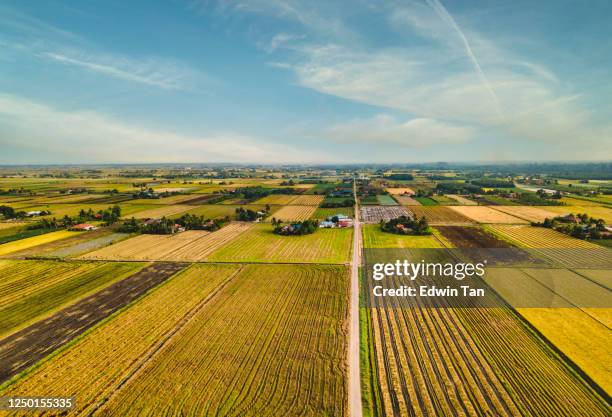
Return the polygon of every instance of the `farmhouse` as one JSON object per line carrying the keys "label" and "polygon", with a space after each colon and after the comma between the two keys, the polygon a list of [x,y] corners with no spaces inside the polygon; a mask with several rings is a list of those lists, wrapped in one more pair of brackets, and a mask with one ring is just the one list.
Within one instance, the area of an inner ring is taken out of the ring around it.
{"label": "farmhouse", "polygon": [[98,228],[97,227],[91,224],[85,223],[80,223],[82,224],[78,224],[71,227],[70,230],[81,231],[88,231],[95,230]]}

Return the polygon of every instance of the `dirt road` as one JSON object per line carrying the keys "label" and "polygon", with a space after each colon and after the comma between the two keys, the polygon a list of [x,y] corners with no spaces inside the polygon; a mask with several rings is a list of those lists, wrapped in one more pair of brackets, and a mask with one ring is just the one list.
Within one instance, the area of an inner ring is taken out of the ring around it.
{"label": "dirt road", "polygon": [[359,268],[361,264],[361,224],[359,218],[359,210],[356,192],[356,185],[354,180],[353,188],[355,203],[354,238],[351,265],[351,283],[350,310],[349,345],[348,357],[349,365],[349,411],[351,417],[362,417],[362,405],[360,381],[360,343],[359,300]]}

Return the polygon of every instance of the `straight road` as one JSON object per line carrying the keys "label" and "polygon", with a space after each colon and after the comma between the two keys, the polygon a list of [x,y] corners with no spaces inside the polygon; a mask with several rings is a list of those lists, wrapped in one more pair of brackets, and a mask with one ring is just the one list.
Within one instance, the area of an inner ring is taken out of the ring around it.
{"label": "straight road", "polygon": [[361,224],[359,218],[359,209],[356,191],[356,182],[354,179],[353,184],[353,191],[355,202],[354,229],[354,235],[351,265],[350,314],[349,339],[349,349],[348,353],[349,369],[349,412],[351,417],[362,417],[362,403],[360,381],[360,337],[359,304],[359,268],[361,265]]}

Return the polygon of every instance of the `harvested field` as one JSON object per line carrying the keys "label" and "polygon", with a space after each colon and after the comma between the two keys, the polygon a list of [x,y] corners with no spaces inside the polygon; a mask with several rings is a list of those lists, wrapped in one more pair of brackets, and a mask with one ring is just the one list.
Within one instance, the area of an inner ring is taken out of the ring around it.
{"label": "harvested field", "polygon": [[[228,415],[261,417],[266,416],[342,416],[347,414],[346,393],[347,301],[348,297],[347,272],[344,267],[249,265],[191,319],[175,338],[171,339],[163,349],[146,364],[100,408],[98,416],[123,416],[136,409],[152,415],[162,410],[168,415],[182,415],[193,409],[200,416]],[[175,389],[188,384],[190,389]]]}
{"label": "harvested field", "polygon": [[558,214],[543,207],[527,206],[494,206],[493,209],[506,213],[521,219],[526,220],[530,222],[543,222],[547,218],[552,218],[558,215]]}
{"label": "harvested field", "polygon": [[455,200],[456,200],[459,205],[466,205],[468,206],[477,205],[477,203],[465,197],[458,195],[451,194],[447,194],[447,197],[451,198]]}
{"label": "harvested field", "polygon": [[452,206],[448,208],[462,215],[479,223],[490,224],[525,224],[529,222],[485,206]]}
{"label": "harvested field", "polygon": [[502,240],[487,232],[481,228],[476,226],[471,227],[449,226],[437,226],[436,228],[446,239],[452,243],[453,247],[460,248],[507,248],[512,246],[506,241]]}
{"label": "harvested field", "polygon": [[363,226],[363,248],[441,248],[445,247],[444,240],[440,240],[437,235],[413,236],[388,233],[381,230],[379,225],[369,224]]}
{"label": "harvested field", "polygon": [[319,206],[323,201],[325,197],[320,195],[300,195],[291,201],[291,206],[306,205]]}
{"label": "harvested field", "polygon": [[[205,205],[198,205],[197,207],[193,207],[186,213],[180,213],[176,215],[170,217],[180,217],[180,215],[187,214],[202,216],[213,219],[216,218],[221,218],[226,216],[230,216],[230,217],[235,215],[236,208],[241,207],[237,205],[211,204]],[[246,208],[246,206],[242,206]]]}
{"label": "harvested field", "polygon": [[130,234],[122,233],[112,233],[97,237],[91,236],[91,239],[87,240],[83,240],[69,246],[65,246],[45,253],[43,256],[53,258],[65,258],[74,257],[110,245],[127,238]]}
{"label": "harvested field", "polygon": [[612,275],[608,269],[575,269],[575,272],[579,274],[609,290],[612,290]]}
{"label": "harvested field", "polygon": [[80,259],[103,260],[132,260],[149,261],[153,260],[164,261],[199,261],[204,259],[211,253],[247,231],[253,226],[251,223],[233,222],[228,225],[214,232],[200,231],[188,231],[172,235],[141,235],[81,256]]}
{"label": "harvested field", "polygon": [[269,204],[288,205],[298,196],[287,194],[271,194],[267,196],[255,201],[255,204]]}
{"label": "harvested field", "polygon": [[5,278],[0,286],[0,336],[26,326],[34,320],[59,308],[87,294],[126,276],[143,265],[135,263],[98,263],[76,262],[30,261],[5,260],[0,262],[0,274]]}
{"label": "harvested field", "polygon": [[340,208],[317,208],[311,217],[311,218],[320,220],[324,220],[328,217],[333,216],[338,214],[342,214],[354,219],[354,207],[342,207]]}
{"label": "harvested field", "polygon": [[202,204],[206,204],[207,201],[217,197],[220,195],[212,194],[206,194],[202,195],[190,195],[191,198],[183,201],[182,204],[195,205]]}
{"label": "harvested field", "polygon": [[409,216],[409,212],[405,208],[396,206],[365,206],[361,207],[361,211],[360,215],[361,219],[364,223],[378,223],[382,220],[387,221],[397,218],[401,216]]}
{"label": "harvested field", "polygon": [[20,251],[44,244],[71,237],[84,232],[77,232],[62,230],[59,231],[47,233],[32,237],[14,241],[0,245],[0,256],[11,254]]}
{"label": "harvested field", "polygon": [[5,338],[0,341],[0,381],[3,382],[34,364],[50,353],[64,345],[103,319],[134,301],[181,269],[184,265],[176,263],[163,264],[157,263],[144,268],[132,275],[114,283],[102,290],[85,298],[58,312],[43,321],[35,323]]}
{"label": "harvested field", "polygon": [[273,215],[269,216],[268,221],[273,217],[281,220],[286,222],[307,220],[313,215],[317,208],[318,207],[310,205],[306,205],[298,206],[291,205],[289,206],[284,206],[274,213]]}
{"label": "harvested field", "polygon": [[195,264],[171,278],[163,285],[159,286],[140,301],[132,305],[125,311],[94,329],[89,335],[45,362],[23,378],[1,391],[0,395],[48,395],[52,396],[79,397],[75,405],[74,414],[86,415],[93,411],[98,402],[107,397],[120,383],[125,374],[130,372],[145,361],[148,354],[156,348],[160,342],[168,338],[184,324],[185,319],[202,308],[221,286],[234,276],[239,269],[237,265],[221,265]]}
{"label": "harvested field", "polygon": [[390,194],[395,195],[411,195],[415,194],[414,190],[410,188],[406,187],[401,187],[403,188],[386,188],[385,191],[386,191]]}
{"label": "harvested field", "polygon": [[189,210],[193,209],[193,207],[188,205],[173,205],[169,206],[163,206],[155,208],[137,212],[128,216],[123,217],[134,217],[138,219],[155,218],[167,217],[178,214],[181,214]]}
{"label": "harvested field", "polygon": [[425,217],[431,225],[470,225],[474,223],[468,218],[452,210],[448,207],[438,206],[421,206],[417,207],[411,207],[407,210],[419,218]]}
{"label": "harvested field", "polygon": [[421,203],[412,197],[403,195],[394,195],[393,197],[400,205],[413,206],[419,206],[422,204]]}
{"label": "harvested field", "polygon": [[533,252],[550,259],[564,266],[574,268],[586,267],[603,268],[612,268],[612,260],[609,249],[578,239],[573,238],[553,230],[541,227],[521,226],[509,226],[495,225],[489,227],[503,238],[509,240],[519,246],[529,248]]}
{"label": "harvested field", "polygon": [[335,229],[319,229],[313,234],[298,236],[283,236],[274,234],[270,224],[256,224],[250,229],[211,254],[206,260],[210,261],[231,262],[281,262],[304,263],[346,263],[350,258],[353,228]]}
{"label": "harvested field", "polygon": [[[533,415],[542,416],[605,416],[608,410],[605,402],[573,372],[562,363],[557,355],[519,320],[509,308],[431,308],[411,297],[378,297],[370,301],[372,306],[367,311],[370,322],[370,360],[373,365],[373,375],[378,375],[369,400],[378,415],[435,416],[478,415],[513,416]],[[371,294],[370,287],[365,294]]]}

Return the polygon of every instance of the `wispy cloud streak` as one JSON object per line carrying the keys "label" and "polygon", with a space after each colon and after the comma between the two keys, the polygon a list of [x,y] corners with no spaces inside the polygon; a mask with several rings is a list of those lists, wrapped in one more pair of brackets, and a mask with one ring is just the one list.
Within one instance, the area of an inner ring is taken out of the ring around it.
{"label": "wispy cloud streak", "polygon": [[426,0],[429,6],[433,8],[437,15],[455,31],[459,37],[464,47],[466,53],[473,65],[475,70],[483,85],[487,90],[495,106],[497,113],[502,121],[505,121],[505,117],[503,113],[498,99],[474,52],[467,38],[452,16],[442,4],[439,0]]}

